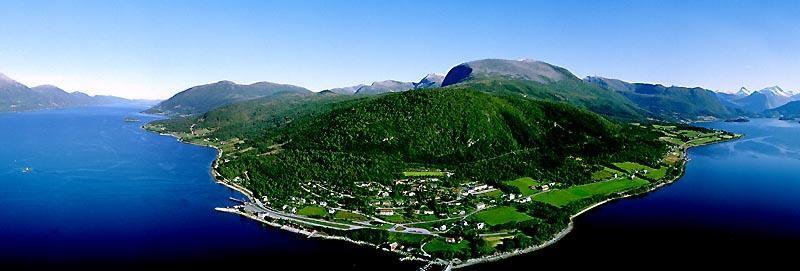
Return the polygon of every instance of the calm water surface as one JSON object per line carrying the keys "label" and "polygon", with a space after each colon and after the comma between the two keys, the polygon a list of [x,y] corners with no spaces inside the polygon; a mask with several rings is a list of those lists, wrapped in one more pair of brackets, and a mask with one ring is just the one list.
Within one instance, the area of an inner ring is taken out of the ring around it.
{"label": "calm water surface", "polygon": [[112,264],[130,265],[172,264],[187,267],[207,267],[215,265],[230,267],[288,263],[303,268],[324,266],[331,269],[356,269],[360,270],[389,269],[411,270],[416,264],[400,263],[391,255],[337,241],[321,241],[265,227],[233,215],[216,212],[212,208],[232,205],[229,197],[243,198],[240,194],[214,183],[209,173],[210,164],[217,154],[213,149],[179,143],[173,138],[147,132],[139,128],[143,123],[127,123],[122,120],[130,115],[148,121],[155,117],[137,114],[143,108],[122,108],[100,107],[0,114],[0,262],[26,265],[61,264],[99,265]]}
{"label": "calm water surface", "polygon": [[708,123],[703,126],[745,134],[745,139],[690,149],[686,175],[674,184],[636,198],[619,200],[591,211],[576,219],[575,230],[557,244],[534,253],[517,257],[505,261],[476,266],[470,270],[502,270],[507,269],[524,270],[533,264],[553,266],[574,265],[623,266],[629,262],[666,263],[691,266],[698,260],[723,266],[740,262],[753,263],[793,263],[800,252],[800,124],[794,121],[782,121],[774,119],[755,119],[747,123]]}

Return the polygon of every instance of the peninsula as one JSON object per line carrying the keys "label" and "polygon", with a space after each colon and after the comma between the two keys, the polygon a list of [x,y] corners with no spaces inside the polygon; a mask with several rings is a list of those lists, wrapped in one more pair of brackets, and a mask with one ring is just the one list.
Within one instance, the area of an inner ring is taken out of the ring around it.
{"label": "peninsula", "polygon": [[[456,268],[532,251],[553,243],[570,231],[573,217],[611,200],[647,192],[677,180],[683,174],[687,148],[735,139],[741,135],[644,117],[646,113],[623,98],[580,80],[563,70],[545,63],[522,62],[537,67],[529,77],[542,81],[520,80],[520,76],[485,76],[479,73],[459,78],[449,72],[450,86],[377,95],[344,95],[331,92],[276,94],[223,105],[203,114],[180,115],[146,124],[145,129],[174,136],[185,142],[214,147],[220,152],[211,172],[217,181],[245,194],[250,201],[217,210],[234,213],[280,228],[316,237],[342,239],[395,252],[409,258]],[[594,95],[608,104],[604,107],[536,98],[543,89],[565,95]],[[548,68],[557,73],[541,73]]]}

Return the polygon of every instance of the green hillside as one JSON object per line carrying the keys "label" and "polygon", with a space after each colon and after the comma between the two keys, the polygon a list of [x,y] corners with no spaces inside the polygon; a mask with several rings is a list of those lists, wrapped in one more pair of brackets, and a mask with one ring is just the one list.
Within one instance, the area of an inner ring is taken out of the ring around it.
{"label": "green hillside", "polygon": [[[567,105],[509,96],[499,96],[463,88],[391,94],[368,99],[354,100],[327,104],[331,111],[271,126],[258,139],[246,138],[257,150],[241,155],[237,160],[221,165],[225,176],[240,176],[247,170],[252,182],[246,184],[259,193],[274,196],[295,194],[299,182],[312,179],[326,182],[342,189],[354,189],[354,181],[374,181],[383,183],[393,180],[405,167],[422,164],[436,167],[454,169],[464,177],[492,181],[515,177],[528,176],[538,179],[559,179],[569,183],[590,182],[593,165],[610,159],[624,161],[633,160],[652,165],[663,155],[665,145],[657,140],[658,134],[629,125],[614,123],[588,111]],[[223,112],[212,112],[208,116]]]}
{"label": "green hillside", "polygon": [[[372,96],[346,95],[324,92],[312,95],[289,95],[251,100],[221,107],[201,115],[158,121],[147,125],[147,129],[175,134],[185,141],[218,147],[223,153],[217,161],[217,179],[252,190],[256,199],[281,214],[280,222],[380,245],[396,242],[410,248],[413,255],[445,259],[464,259],[496,252],[509,252],[545,242],[567,226],[571,215],[595,203],[627,193],[640,192],[678,176],[687,140],[716,141],[733,135],[698,128],[704,135],[684,127],[630,124],[608,119],[581,107],[526,97],[515,91],[479,91],[470,84],[459,84],[454,86]],[[616,165],[635,165],[653,172],[615,171]],[[398,233],[409,229],[417,234]],[[684,133],[696,135],[689,138],[681,137]]]}
{"label": "green hillside", "polygon": [[188,115],[201,114],[216,108],[230,104],[266,97],[272,97],[287,94],[300,94],[311,95],[312,92],[304,88],[291,85],[262,82],[246,85],[240,85],[226,80],[215,83],[193,87],[183,91],[145,111],[147,113],[173,115]]}
{"label": "green hillside", "polygon": [[694,120],[699,117],[708,116],[723,118],[730,117],[744,112],[733,107],[725,106],[718,96],[712,91],[700,88],[673,87],[667,87],[655,84],[633,83],[629,83],[614,79],[610,79],[599,77],[587,77],[585,81],[603,88],[618,92],[634,103],[639,107],[662,119],[669,120]]}

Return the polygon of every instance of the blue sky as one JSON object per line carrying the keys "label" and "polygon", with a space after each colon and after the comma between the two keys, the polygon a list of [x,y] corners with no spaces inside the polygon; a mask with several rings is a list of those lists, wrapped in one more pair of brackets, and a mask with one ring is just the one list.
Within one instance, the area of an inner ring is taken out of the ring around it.
{"label": "blue sky", "polygon": [[637,82],[653,82],[667,85],[700,86],[718,90],[734,90],[741,86],[756,88],[778,85],[800,91],[800,3],[755,1],[206,1],[0,1],[0,72],[29,85],[49,83],[71,90],[138,98],[165,98],[194,85],[224,80],[246,83],[265,81],[294,84],[317,90],[387,79],[416,81],[429,72],[446,73],[449,68],[462,62],[484,58],[537,59],[567,68],[579,76],[597,75]]}

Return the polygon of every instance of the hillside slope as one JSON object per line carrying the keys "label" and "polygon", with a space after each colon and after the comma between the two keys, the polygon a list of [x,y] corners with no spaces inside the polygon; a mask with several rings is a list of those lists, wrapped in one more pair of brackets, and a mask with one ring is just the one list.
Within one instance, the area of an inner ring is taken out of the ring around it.
{"label": "hillside slope", "polygon": [[696,87],[690,88],[673,86],[667,87],[658,84],[630,83],[619,80],[599,77],[586,77],[583,81],[620,93],[638,106],[663,119],[672,120],[694,120],[706,116],[725,118],[736,115],[742,111],[732,106],[726,106],[717,94],[713,91]]}
{"label": "hillside slope", "polygon": [[566,69],[538,61],[524,60],[519,61],[496,59],[487,59],[464,63],[452,68],[448,73],[443,82],[443,87],[460,88],[465,87],[502,95],[515,95],[530,98],[569,103],[606,116],[623,119],[643,119],[646,113],[630,101],[616,92],[587,83],[576,77]]}
{"label": "hillside slope", "polygon": [[309,90],[301,87],[290,85],[265,82],[261,82],[248,85],[242,85],[227,81],[222,81],[215,83],[192,87],[177,94],[172,97],[145,111],[147,113],[173,115],[184,115],[201,114],[222,106],[235,103],[260,98],[288,94],[304,94],[309,95],[313,93]]}

